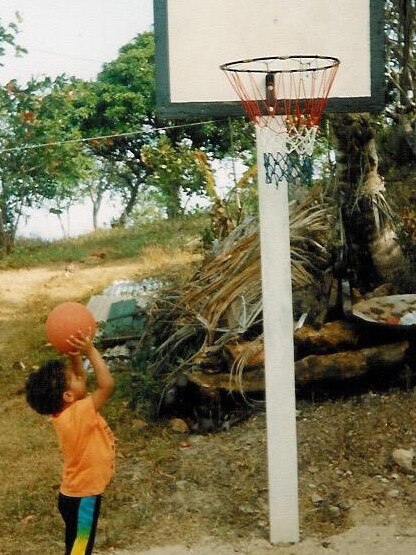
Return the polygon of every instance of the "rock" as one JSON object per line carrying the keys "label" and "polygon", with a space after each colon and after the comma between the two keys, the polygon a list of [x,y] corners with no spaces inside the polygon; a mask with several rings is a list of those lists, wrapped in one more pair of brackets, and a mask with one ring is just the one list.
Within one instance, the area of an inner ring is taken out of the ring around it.
{"label": "rock", "polygon": [[26,525],[31,523],[35,521],[36,521],[36,516],[33,514],[29,514],[31,515],[28,515],[22,519],[20,521],[21,524]]}
{"label": "rock", "polygon": [[387,492],[387,496],[391,498],[396,498],[400,497],[400,491],[396,489],[392,489]]}
{"label": "rock", "polygon": [[189,490],[189,485],[187,481],[185,480],[179,480],[175,482],[175,486],[177,491],[186,491],[188,488]]}
{"label": "rock", "polygon": [[138,418],[139,419],[135,419],[132,424],[132,428],[135,429],[133,430],[139,432],[146,428],[148,425],[148,423],[143,420]]}
{"label": "rock", "polygon": [[241,513],[250,515],[251,514],[255,514],[256,512],[257,511],[253,508],[247,505],[245,505],[239,507],[239,510]]}
{"label": "rock", "polygon": [[314,505],[317,506],[322,504],[323,502],[323,498],[319,495],[315,493],[314,492],[311,496],[311,500]]}
{"label": "rock", "polygon": [[183,420],[178,418],[174,418],[169,421],[170,428],[175,432],[180,433],[187,433],[190,431],[188,426],[186,422]]}
{"label": "rock", "polygon": [[340,508],[339,507],[334,505],[330,505],[328,508],[328,512],[329,516],[331,519],[335,519],[339,517],[341,512]]}
{"label": "rock", "polygon": [[316,466],[315,466],[312,465],[307,467],[307,471],[313,474],[314,474],[318,472],[319,472],[319,468]]}
{"label": "rock", "polygon": [[128,359],[130,358],[130,352],[126,345],[118,345],[114,347],[106,350],[103,354],[103,358],[108,360],[109,359],[113,359],[117,358]]}
{"label": "rock", "polygon": [[342,511],[347,511],[351,509],[351,505],[350,502],[346,501],[339,501],[337,505],[340,509]]}
{"label": "rock", "polygon": [[13,363],[13,369],[15,370],[19,370],[24,371],[26,369],[26,365],[21,361],[17,361]]}
{"label": "rock", "polygon": [[412,449],[407,450],[401,448],[399,449],[395,449],[392,454],[392,458],[397,465],[406,470],[411,471],[412,469],[412,464],[414,456],[414,450]]}

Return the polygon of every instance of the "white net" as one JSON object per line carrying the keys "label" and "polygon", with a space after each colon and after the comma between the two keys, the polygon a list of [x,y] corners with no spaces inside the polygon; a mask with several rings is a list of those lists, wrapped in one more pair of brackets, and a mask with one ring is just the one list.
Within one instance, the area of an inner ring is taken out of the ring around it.
{"label": "white net", "polygon": [[316,137],[318,130],[318,126],[308,127],[304,126],[298,127],[294,126],[290,126],[287,131],[286,145],[288,154],[294,152],[300,155],[305,155],[312,156]]}
{"label": "white net", "polygon": [[262,119],[262,125],[256,125],[257,135],[257,147],[261,152],[261,158],[264,168],[265,183],[277,186],[283,181],[290,185],[307,185],[311,183],[313,171],[313,152],[315,140],[319,127],[296,126],[293,121],[288,126],[288,118],[284,116],[278,116]]}

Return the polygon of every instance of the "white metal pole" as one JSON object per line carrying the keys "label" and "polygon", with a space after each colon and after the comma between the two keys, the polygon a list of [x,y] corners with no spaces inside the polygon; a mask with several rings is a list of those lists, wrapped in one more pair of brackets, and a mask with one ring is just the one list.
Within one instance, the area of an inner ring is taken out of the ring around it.
{"label": "white metal pole", "polygon": [[[286,151],[286,133],[275,133],[273,129],[256,126],[260,227],[263,315],[265,362],[267,439],[270,525],[270,543],[294,543],[299,541],[298,485],[297,462],[296,417],[293,335],[292,294],[290,256],[290,243],[287,181],[283,180],[277,185],[267,184],[263,158],[265,152],[284,155]],[[270,118],[270,126],[280,126],[277,119]]]}

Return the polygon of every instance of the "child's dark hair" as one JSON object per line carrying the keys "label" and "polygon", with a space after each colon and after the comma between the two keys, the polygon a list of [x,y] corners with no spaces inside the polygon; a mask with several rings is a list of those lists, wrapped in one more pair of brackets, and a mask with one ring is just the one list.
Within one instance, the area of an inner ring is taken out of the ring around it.
{"label": "child's dark hair", "polygon": [[26,382],[26,399],[29,405],[37,412],[41,414],[52,414],[57,412],[63,407],[63,394],[66,388],[66,382],[65,369],[66,363],[62,360],[56,359],[48,362],[43,365],[36,371],[30,374]]}

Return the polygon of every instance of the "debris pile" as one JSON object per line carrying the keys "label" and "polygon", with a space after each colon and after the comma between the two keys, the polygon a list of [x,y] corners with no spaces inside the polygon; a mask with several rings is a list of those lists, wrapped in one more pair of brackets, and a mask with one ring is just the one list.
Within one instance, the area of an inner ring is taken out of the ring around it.
{"label": "debris pile", "polygon": [[[131,407],[147,405],[152,415],[184,418],[192,430],[205,432],[226,427],[264,404],[264,363],[262,325],[262,308],[258,222],[252,217],[236,227],[205,259],[191,279],[180,287],[156,279],[139,282],[118,282],[90,300],[89,306],[93,311],[104,313],[101,340],[109,349],[105,355],[131,365]],[[334,276],[334,231],[336,227],[333,202],[318,190],[312,190],[307,198],[290,203],[290,219],[294,313],[295,379],[299,395],[341,385],[341,390],[365,380],[389,383],[390,379],[406,379],[413,344],[411,335],[391,332],[414,326],[381,324],[380,328],[366,314],[366,303],[375,307],[379,299],[377,291],[360,298],[357,291],[351,291],[351,312],[339,318],[328,317],[333,292],[338,290],[339,278]],[[116,357],[111,349],[121,344],[125,346]],[[390,299],[387,293],[383,307],[387,312]],[[409,300],[416,305],[416,295]]]}

